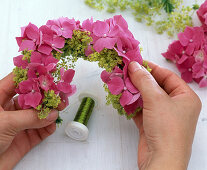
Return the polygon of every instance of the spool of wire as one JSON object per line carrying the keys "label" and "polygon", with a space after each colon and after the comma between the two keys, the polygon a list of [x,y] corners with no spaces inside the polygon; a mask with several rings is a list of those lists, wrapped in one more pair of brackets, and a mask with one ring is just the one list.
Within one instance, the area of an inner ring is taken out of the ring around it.
{"label": "spool of wire", "polygon": [[88,122],[93,111],[95,104],[95,99],[91,97],[83,97],[81,103],[74,119],[72,122],[69,122],[65,130],[66,134],[73,139],[77,140],[82,141],[86,140],[88,137],[89,131],[87,127]]}

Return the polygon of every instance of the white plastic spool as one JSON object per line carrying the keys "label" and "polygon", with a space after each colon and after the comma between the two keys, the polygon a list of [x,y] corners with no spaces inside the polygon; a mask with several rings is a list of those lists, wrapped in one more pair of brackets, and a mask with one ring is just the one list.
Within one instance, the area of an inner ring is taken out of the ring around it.
{"label": "white plastic spool", "polygon": [[[72,122],[69,122],[65,130],[65,133],[71,138],[78,141],[83,141],[87,140],[89,134],[89,130],[88,127],[83,124],[80,123],[75,121],[70,121]],[[79,101],[82,102],[82,100],[84,97],[88,97],[92,98],[95,102],[95,104],[94,108],[97,108],[98,104],[98,102],[97,98],[93,95],[89,93],[81,93],[79,96]]]}

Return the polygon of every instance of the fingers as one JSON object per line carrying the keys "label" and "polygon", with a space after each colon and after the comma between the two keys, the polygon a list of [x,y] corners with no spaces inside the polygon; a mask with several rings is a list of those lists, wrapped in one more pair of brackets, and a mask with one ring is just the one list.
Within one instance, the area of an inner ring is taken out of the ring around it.
{"label": "fingers", "polygon": [[38,117],[37,111],[30,109],[29,110],[25,110],[13,111],[3,112],[4,116],[6,116],[6,118],[9,124],[14,130],[19,131],[27,129],[33,129],[45,127],[53,123],[57,119],[58,115],[58,111],[56,110],[52,110],[51,113],[49,113],[48,117],[45,119],[40,120]]}
{"label": "fingers", "polygon": [[148,61],[149,66],[152,70],[151,73],[160,86],[171,96],[174,96],[184,92],[187,90],[189,90],[189,86],[180,78],[174,73],[167,69],[161,67],[153,63],[149,62]]}
{"label": "fingers", "polygon": [[43,140],[47,138],[49,136],[55,132],[56,128],[56,124],[54,123],[53,123],[48,126],[43,128],[37,129],[30,129],[26,131],[29,138],[31,144],[31,148],[32,148],[38,144]]}
{"label": "fingers", "polygon": [[5,103],[7,103],[7,101],[11,100],[12,97],[16,94],[15,91],[15,85],[13,79],[13,73],[10,73],[10,74],[1,80],[0,81],[0,105],[3,106],[4,106]]}
{"label": "fingers", "polygon": [[144,103],[146,102],[144,101],[148,101],[148,102],[153,100],[153,101],[158,97],[162,95],[166,95],[162,88],[159,86],[151,74],[143,67],[137,62],[131,62],[128,67],[128,72],[131,80],[134,85],[140,92],[142,96]]}

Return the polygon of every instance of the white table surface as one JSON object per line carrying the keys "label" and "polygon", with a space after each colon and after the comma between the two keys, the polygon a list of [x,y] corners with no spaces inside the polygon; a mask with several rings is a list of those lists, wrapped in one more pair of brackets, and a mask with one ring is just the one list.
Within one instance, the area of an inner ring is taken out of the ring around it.
{"label": "white table surface", "polygon": [[[105,94],[100,77],[101,70],[96,63],[91,63],[84,61],[78,61],[76,69],[76,75],[74,81],[78,87],[78,93],[70,99],[70,106],[62,115],[64,122],[53,135],[48,138],[26,155],[22,161],[16,166],[15,170],[137,170],[137,154],[138,132],[133,122],[128,120],[124,117],[119,116],[116,111],[110,106],[105,106]],[[15,40],[15,36],[20,36],[20,27],[26,25],[31,22],[39,26],[45,24],[47,20],[57,18],[62,16],[73,17],[82,21],[93,16],[94,20],[99,19],[106,19],[114,15],[103,12],[99,12],[90,8],[83,3],[83,0],[0,0],[0,79],[10,73],[14,67],[12,58],[18,55],[18,47]],[[143,57],[160,65],[166,67],[179,74],[174,65],[167,62],[160,54],[167,49],[168,45],[172,40],[165,35],[157,35],[151,28],[136,22],[130,12],[122,12],[121,14],[125,17],[133,34],[140,42],[144,50]],[[99,107],[95,110],[89,123],[90,134],[88,140],[84,142],[77,142],[67,137],[64,132],[67,122],[73,119],[79,104],[78,95],[84,92],[90,92],[97,96],[99,100]],[[193,83],[190,85],[200,97],[203,103],[203,107],[198,124],[194,142],[191,160],[189,166],[189,170],[207,170],[207,88],[203,89],[199,89],[197,84]],[[193,2],[193,0],[184,0],[188,3]]]}

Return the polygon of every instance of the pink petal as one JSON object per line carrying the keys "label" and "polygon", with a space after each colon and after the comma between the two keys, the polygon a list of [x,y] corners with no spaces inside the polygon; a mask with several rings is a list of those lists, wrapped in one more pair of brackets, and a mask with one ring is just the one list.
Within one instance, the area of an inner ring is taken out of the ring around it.
{"label": "pink petal", "polygon": [[184,54],[185,55],[181,55],[183,56],[178,60],[178,62],[176,63],[181,64],[188,59],[188,56]]}
{"label": "pink petal", "polygon": [[29,79],[24,81],[23,80],[20,84],[19,82],[19,91],[22,93],[28,93],[32,91],[32,89],[33,81]]}
{"label": "pink petal", "polygon": [[23,58],[23,55],[19,55],[19,56],[13,58],[14,65],[18,67],[22,67],[24,70],[28,65],[28,61],[26,60],[21,59]]}
{"label": "pink petal", "polygon": [[31,50],[35,50],[36,48],[35,43],[33,41],[29,40],[23,40],[20,46],[19,51],[29,50],[27,51]]}
{"label": "pink petal", "polygon": [[62,91],[64,93],[71,93],[72,91],[72,86],[70,84],[63,82],[59,82],[57,85],[58,90]]}
{"label": "pink petal", "polygon": [[106,35],[109,31],[109,26],[106,22],[102,21],[96,21],[93,25],[93,32],[95,35],[100,37],[104,35],[105,33]]}
{"label": "pink petal", "polygon": [[19,47],[20,47],[21,44],[23,40],[23,37],[16,37],[16,40]]}
{"label": "pink petal", "polygon": [[44,54],[49,55],[51,53],[52,49],[52,47],[51,46],[42,44],[43,45],[39,46],[38,51]]}
{"label": "pink petal", "polygon": [[18,97],[18,102],[19,106],[23,109],[27,109],[31,108],[31,106],[25,105],[25,98],[24,100],[25,94],[20,94]]}
{"label": "pink petal", "polygon": [[110,73],[108,73],[105,69],[103,72],[102,70],[101,77],[101,78],[104,83],[108,83],[109,80],[110,82],[110,77],[109,79],[110,75]]}
{"label": "pink petal", "polygon": [[119,77],[114,77],[113,79],[108,82],[108,87],[110,91],[113,95],[117,95],[121,93],[122,92],[124,88],[124,84],[123,80]]}
{"label": "pink petal", "polygon": [[124,30],[128,30],[128,25],[125,19],[120,15],[115,15],[113,18],[114,23],[118,25]]}
{"label": "pink petal", "polygon": [[85,20],[84,20],[82,24],[83,29],[87,30],[88,31],[92,32],[93,26],[93,18]]}
{"label": "pink petal", "polygon": [[31,63],[40,63],[41,65],[42,61],[42,55],[38,52],[32,52],[31,57],[30,59]]}
{"label": "pink petal", "polygon": [[130,92],[134,94],[139,92],[134,86],[130,80],[128,76],[125,81],[125,84],[127,88]]}
{"label": "pink petal", "polygon": [[49,57],[46,57],[45,61],[45,65],[48,65],[52,63],[55,64],[57,64],[59,60],[52,56],[47,56]]}
{"label": "pink petal", "polygon": [[30,23],[25,29],[25,32],[28,38],[35,41],[39,39],[39,31],[38,27],[33,24]]}
{"label": "pink petal", "polygon": [[137,101],[129,105],[126,105],[124,108],[124,109],[128,115],[133,114],[139,106],[139,100],[137,100]]}
{"label": "pink petal", "polygon": [[65,39],[61,37],[57,37],[53,38],[53,43],[56,48],[63,48],[65,44]]}
{"label": "pink petal", "polygon": [[128,105],[132,104],[140,98],[140,93],[136,93],[138,94],[133,95],[133,97],[131,101],[126,105]]}
{"label": "pink petal", "polygon": [[125,90],[122,94],[121,98],[120,99],[120,103],[123,107],[128,104],[129,104],[133,97],[133,95],[127,90]]}
{"label": "pink petal", "polygon": [[183,73],[182,72],[181,76],[184,81],[188,83],[191,83],[193,80],[192,76],[192,72],[188,71],[187,71]]}
{"label": "pink petal", "polygon": [[40,93],[36,92],[32,93],[33,92],[26,94],[24,98],[25,100],[25,105],[28,105],[34,108],[35,108],[39,105],[42,98],[42,95]]}
{"label": "pink petal", "polygon": [[105,48],[109,49],[113,49],[115,45],[115,44],[117,41],[117,39],[115,38],[102,38],[98,39],[95,43],[94,46],[93,46],[96,51],[99,52],[103,50]]}
{"label": "pink petal", "polygon": [[73,79],[75,72],[73,69],[68,69],[70,70],[65,71],[63,76],[62,79],[63,80],[65,81],[63,82],[70,83],[71,83],[72,79]]}
{"label": "pink petal", "polygon": [[195,45],[192,43],[191,43],[187,46],[186,50],[186,54],[191,55],[192,55],[195,49]]}
{"label": "pink petal", "polygon": [[205,77],[200,81],[199,86],[200,88],[207,87],[207,76],[203,76]]}

